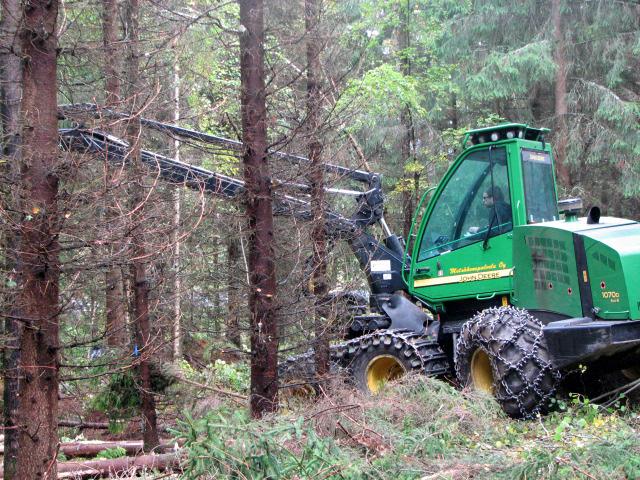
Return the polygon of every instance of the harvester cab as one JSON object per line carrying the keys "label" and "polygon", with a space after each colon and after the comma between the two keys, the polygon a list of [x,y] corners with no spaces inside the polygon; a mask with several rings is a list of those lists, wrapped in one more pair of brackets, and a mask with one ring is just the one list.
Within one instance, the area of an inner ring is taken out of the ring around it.
{"label": "harvester cab", "polygon": [[463,144],[472,143],[455,161],[427,203],[424,194],[417,214],[423,221],[413,227],[417,230],[411,253],[411,266],[406,277],[409,292],[429,305],[432,311],[455,316],[457,320],[469,319],[468,313],[493,305],[508,305],[512,288],[514,227],[552,220],[558,220],[559,216],[550,147],[544,140],[547,129],[535,129],[519,124],[508,124],[468,132]]}

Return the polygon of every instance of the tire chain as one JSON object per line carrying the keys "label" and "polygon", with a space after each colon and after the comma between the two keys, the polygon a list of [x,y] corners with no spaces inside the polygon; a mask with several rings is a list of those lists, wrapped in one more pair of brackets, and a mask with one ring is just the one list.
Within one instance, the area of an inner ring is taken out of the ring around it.
{"label": "tire chain", "polygon": [[[561,380],[561,375],[548,358],[542,358],[537,352],[542,351],[547,352],[542,330],[543,324],[525,310],[512,307],[493,307],[480,312],[474,317],[474,321],[470,321],[465,324],[459,336],[456,351],[468,351],[473,348],[472,341],[480,339],[485,340],[489,355],[496,358],[505,365],[506,370],[500,377],[500,388],[495,388],[495,397],[501,404],[515,399],[521,417],[529,419],[534,417],[544,408],[555,393],[557,383]],[[526,386],[521,392],[514,392],[505,379],[515,371],[520,379]],[[523,400],[530,387],[539,399],[536,406],[532,409],[523,404]],[[531,361],[540,369],[535,379],[531,382],[524,371],[524,367]],[[516,349],[522,354],[516,362],[506,357],[505,352],[512,348]],[[524,349],[517,341],[525,335],[532,339],[532,348]],[[546,375],[550,375],[553,383],[552,388],[546,390],[541,387]],[[511,314],[510,328],[504,328],[507,324],[502,320],[506,314]],[[459,364],[456,360],[456,375],[460,378]],[[508,337],[504,339],[504,333],[509,333]],[[505,392],[501,395],[498,391]]]}
{"label": "tire chain", "polygon": [[[344,371],[349,371],[350,364],[360,353],[380,344],[393,345],[398,352],[409,360],[413,371],[418,371],[429,376],[437,376],[446,374],[451,372],[449,361],[439,344],[431,337],[425,336],[408,329],[397,329],[393,330],[380,330],[330,347],[330,373],[337,373]],[[302,354],[287,358],[279,367],[279,376],[284,379],[294,379],[310,383],[315,383],[315,370],[314,353],[312,349]]]}

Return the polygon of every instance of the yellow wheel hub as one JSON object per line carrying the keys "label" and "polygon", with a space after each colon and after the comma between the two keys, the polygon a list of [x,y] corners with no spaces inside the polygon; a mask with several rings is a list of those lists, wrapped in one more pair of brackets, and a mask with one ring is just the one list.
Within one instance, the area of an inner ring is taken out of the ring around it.
{"label": "yellow wheel hub", "polygon": [[386,382],[396,379],[404,375],[406,370],[396,357],[389,355],[381,355],[373,358],[368,364],[366,370],[366,379],[368,388],[371,393],[377,393]]}
{"label": "yellow wheel hub", "polygon": [[493,394],[493,386],[494,380],[489,357],[487,353],[478,347],[473,354],[471,361],[471,375],[474,388],[478,390]]}

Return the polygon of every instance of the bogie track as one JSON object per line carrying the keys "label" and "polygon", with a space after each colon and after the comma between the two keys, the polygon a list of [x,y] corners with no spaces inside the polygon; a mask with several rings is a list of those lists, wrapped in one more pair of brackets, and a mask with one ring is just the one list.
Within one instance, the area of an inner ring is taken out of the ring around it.
{"label": "bogie track", "polygon": [[[446,375],[451,369],[447,357],[434,338],[418,334],[412,330],[379,330],[348,341],[330,346],[331,372],[336,373],[342,371],[347,373],[357,387],[364,390],[375,391],[375,388],[368,388],[366,377],[376,359],[386,359],[391,368],[402,369],[388,379],[394,378],[405,372],[416,372],[431,376]],[[279,374],[284,388],[288,387],[287,383],[297,385],[304,382],[312,383],[316,382],[313,349],[302,354],[288,358],[279,366]]]}

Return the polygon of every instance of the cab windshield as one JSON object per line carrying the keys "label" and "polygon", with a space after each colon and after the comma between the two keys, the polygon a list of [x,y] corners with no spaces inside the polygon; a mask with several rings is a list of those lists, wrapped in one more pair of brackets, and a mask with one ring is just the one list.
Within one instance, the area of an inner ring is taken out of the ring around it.
{"label": "cab windshield", "polygon": [[441,192],[431,213],[424,230],[418,255],[418,262],[480,241],[487,238],[512,230],[512,213],[507,168],[506,149],[502,147],[473,151],[461,162]]}

